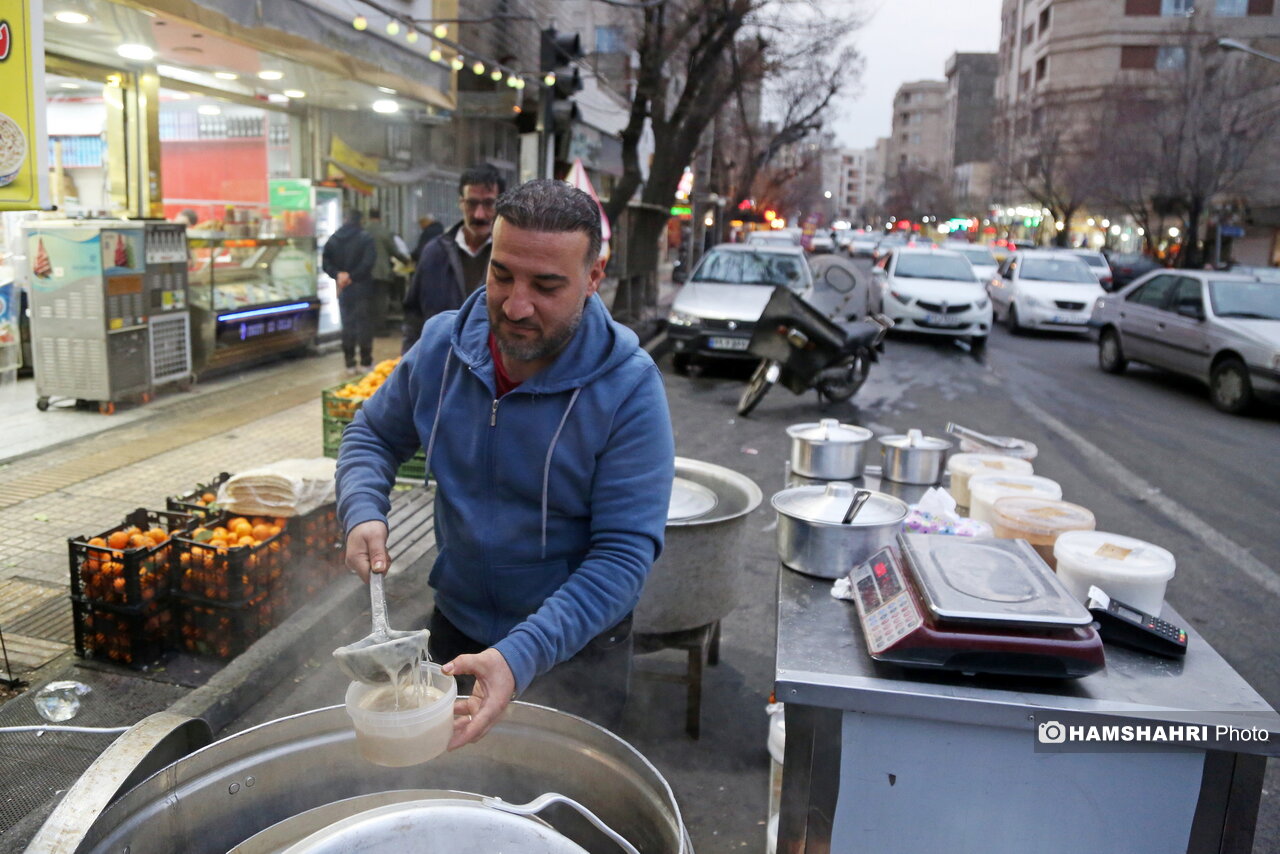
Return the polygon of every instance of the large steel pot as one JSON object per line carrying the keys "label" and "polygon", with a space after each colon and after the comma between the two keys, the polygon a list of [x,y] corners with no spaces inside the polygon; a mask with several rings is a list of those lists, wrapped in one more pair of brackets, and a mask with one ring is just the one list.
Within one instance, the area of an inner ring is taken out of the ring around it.
{"label": "large steel pot", "polygon": [[[266,830],[310,811],[310,833],[355,813],[337,803],[381,792],[388,797],[362,808],[407,800],[425,790],[449,792],[455,797],[495,796],[510,804],[524,804],[553,791],[580,803],[643,854],[692,854],[678,807],[666,781],[642,755],[615,735],[583,719],[544,707],[513,701],[499,723],[481,741],[414,767],[378,767],[358,757],[353,727],[341,705],[276,720],[210,744],[164,767],[119,797],[97,817],[74,810],[95,791],[120,788],[119,777],[82,778],[65,797],[72,812],[54,814],[32,843],[34,850],[63,854],[95,852],[227,852]],[[539,813],[541,819],[570,841],[593,853],[623,850],[584,816],[561,803]]]}
{"label": "large steel pot", "polygon": [[903,484],[932,485],[940,481],[944,470],[947,453],[953,445],[948,440],[922,435],[921,431],[912,429],[907,434],[881,437],[879,441],[882,447],[882,478]]}
{"label": "large steel pot", "polygon": [[741,598],[744,575],[743,565],[748,532],[747,517],[761,503],[763,496],[759,487],[747,476],[712,463],[680,457],[675,458],[676,481],[674,485],[663,554],[652,567],[634,615],[633,629],[638,633],[655,634],[689,630],[714,623],[736,608]]}
{"label": "large steel pot", "polygon": [[789,426],[786,431],[791,438],[790,463],[792,472],[805,477],[829,480],[847,481],[863,476],[866,448],[873,436],[872,430],[859,426],[842,424],[836,419],[822,419],[816,423],[802,423]]}
{"label": "large steel pot", "polygon": [[908,506],[902,501],[885,493],[874,492],[851,522],[845,524],[842,520],[857,491],[851,483],[834,482],[823,486],[801,486],[784,490],[773,496],[772,503],[778,514],[777,537],[779,558],[789,568],[821,578],[834,579],[845,575],[880,549],[893,543],[908,512]]}

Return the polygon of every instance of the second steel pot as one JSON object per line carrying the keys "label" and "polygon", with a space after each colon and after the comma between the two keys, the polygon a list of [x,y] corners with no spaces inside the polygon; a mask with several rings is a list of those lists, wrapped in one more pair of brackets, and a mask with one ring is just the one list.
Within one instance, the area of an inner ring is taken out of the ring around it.
{"label": "second steel pot", "polygon": [[816,423],[802,423],[789,426],[786,431],[791,438],[790,463],[792,472],[807,477],[825,480],[850,480],[862,476],[865,465],[865,451],[867,443],[873,438],[873,433],[864,427],[842,424],[836,419],[822,419]]}
{"label": "second steel pot", "polygon": [[926,485],[936,484],[941,480],[948,450],[953,446],[950,441],[938,438],[923,436],[920,430],[911,429],[906,435],[885,436],[879,439],[882,449],[882,478],[899,483]]}
{"label": "second steel pot", "polygon": [[778,513],[777,537],[779,558],[788,567],[808,575],[830,579],[841,578],[880,549],[893,543],[908,512],[907,503],[884,493],[874,492],[853,520],[846,524],[841,522],[857,490],[850,483],[834,482],[821,486],[802,486],[786,489],[774,495],[771,502]]}

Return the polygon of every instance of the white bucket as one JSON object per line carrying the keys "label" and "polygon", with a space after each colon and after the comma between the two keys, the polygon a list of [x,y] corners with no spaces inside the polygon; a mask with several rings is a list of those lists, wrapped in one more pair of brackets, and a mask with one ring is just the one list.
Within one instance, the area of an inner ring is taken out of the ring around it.
{"label": "white bucket", "polygon": [[971,477],[990,474],[995,475],[1012,475],[1021,476],[1034,474],[1032,463],[1026,460],[1001,454],[987,453],[961,453],[952,455],[948,460],[947,469],[950,474],[949,490],[958,505],[966,508],[970,506],[969,481]]}
{"label": "white bucket", "polygon": [[457,696],[457,686],[453,677],[443,673],[439,665],[424,662],[421,666],[424,683],[437,696],[417,708],[382,712],[361,708],[361,702],[374,692],[388,690],[390,686],[351,682],[346,694],[346,711],[351,718],[357,735],[357,746],[362,757],[375,764],[390,767],[402,767],[416,765],[434,758],[446,750],[453,733],[453,706]]}
{"label": "white bucket", "polygon": [[993,505],[998,498],[1016,496],[1028,496],[1058,500],[1062,499],[1061,485],[1051,479],[1035,475],[1012,476],[996,474],[985,474],[972,476],[968,483],[970,496],[969,511],[969,518],[995,525]]}
{"label": "white bucket", "polygon": [[1054,545],[1058,576],[1076,600],[1083,602],[1087,599],[1089,586],[1096,585],[1113,598],[1154,616],[1160,615],[1168,581],[1175,575],[1175,557],[1167,550],[1153,544],[1122,535],[1093,531],[1069,531],[1060,535]]}

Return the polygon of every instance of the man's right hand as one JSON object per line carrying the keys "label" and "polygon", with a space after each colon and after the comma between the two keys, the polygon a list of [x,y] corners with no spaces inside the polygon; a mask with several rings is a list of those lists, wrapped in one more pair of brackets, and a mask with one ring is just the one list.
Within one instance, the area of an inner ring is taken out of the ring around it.
{"label": "man's right hand", "polygon": [[346,543],[345,562],[349,570],[359,575],[363,581],[368,582],[370,572],[384,573],[389,569],[390,560],[387,551],[388,528],[383,521],[371,520],[356,525],[348,534]]}
{"label": "man's right hand", "polygon": [[345,289],[351,282],[351,278],[349,272],[342,271],[337,274],[336,283],[339,290]]}

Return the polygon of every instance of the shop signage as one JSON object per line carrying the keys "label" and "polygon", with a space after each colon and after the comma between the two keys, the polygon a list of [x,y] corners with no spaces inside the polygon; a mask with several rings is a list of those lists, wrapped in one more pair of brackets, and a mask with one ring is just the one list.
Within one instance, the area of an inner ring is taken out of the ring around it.
{"label": "shop signage", "polygon": [[0,210],[31,210],[49,207],[47,164],[48,146],[45,119],[43,26],[43,0],[0,0]]}
{"label": "shop signage", "polygon": [[373,188],[369,183],[360,179],[359,174],[376,174],[379,170],[379,159],[359,152],[348,145],[334,133],[330,143],[328,178],[342,178],[345,185],[365,195],[371,195]]}
{"label": "shop signage", "polygon": [[310,181],[305,179],[269,179],[269,189],[270,209],[273,215],[288,211],[310,211],[312,207]]}
{"label": "shop signage", "polygon": [[0,370],[6,370],[9,361],[4,357],[6,348],[17,346],[19,342],[18,323],[18,313],[15,287],[11,281],[0,285]]}

